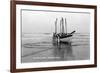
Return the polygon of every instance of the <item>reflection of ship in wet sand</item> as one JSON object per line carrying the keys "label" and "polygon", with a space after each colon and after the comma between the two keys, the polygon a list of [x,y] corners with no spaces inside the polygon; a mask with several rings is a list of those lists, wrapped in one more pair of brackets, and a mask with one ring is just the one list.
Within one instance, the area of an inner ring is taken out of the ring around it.
{"label": "reflection of ship in wet sand", "polygon": [[72,34],[76,32],[74,31],[70,32],[72,33],[67,33],[67,25],[66,18],[64,19],[63,17],[60,21],[60,33],[57,32],[59,28],[57,26],[57,21],[58,19],[56,17],[55,26],[55,33],[53,33],[53,39],[57,40],[57,42],[59,42],[65,38],[66,38],[68,39],[74,35]]}
{"label": "reflection of ship in wet sand", "polygon": [[54,53],[54,57],[59,57],[60,62],[61,61],[70,60],[74,60],[75,59],[73,53],[72,46],[71,42],[64,41],[56,42],[54,40],[53,45],[55,49]]}

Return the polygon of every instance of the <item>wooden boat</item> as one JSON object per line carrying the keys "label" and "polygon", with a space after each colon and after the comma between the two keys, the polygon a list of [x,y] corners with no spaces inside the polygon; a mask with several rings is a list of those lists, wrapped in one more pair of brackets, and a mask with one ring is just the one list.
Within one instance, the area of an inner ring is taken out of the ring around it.
{"label": "wooden boat", "polygon": [[[57,25],[57,21],[58,19],[56,17],[55,26],[55,33],[53,33],[53,38],[58,40],[59,43],[60,39],[62,39],[72,37],[75,32],[75,31],[70,32],[72,33],[67,33],[67,26],[66,17],[64,21],[63,17],[60,21],[60,33],[57,32],[57,28],[58,30]],[[64,24],[64,22],[65,22],[65,23]]]}

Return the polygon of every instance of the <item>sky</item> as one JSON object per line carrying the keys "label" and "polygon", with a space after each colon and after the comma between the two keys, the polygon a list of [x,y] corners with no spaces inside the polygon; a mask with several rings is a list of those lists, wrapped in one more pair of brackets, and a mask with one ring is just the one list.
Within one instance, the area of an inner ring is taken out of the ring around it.
{"label": "sky", "polygon": [[[58,19],[57,23],[58,29],[59,27],[61,18],[64,17],[62,18],[66,18],[67,22],[67,29],[68,33],[69,33],[75,30],[77,34],[78,33],[89,33],[90,28],[89,30],[90,25],[89,27],[90,23],[90,13],[74,12],[69,12],[65,11],[67,12],[59,11],[47,11],[41,10],[37,11],[33,10],[22,10],[21,15],[22,13],[21,17],[22,15],[21,19],[22,17],[22,32],[25,33],[51,33],[55,32],[55,22],[57,17]],[[58,30],[59,33],[59,29]]]}

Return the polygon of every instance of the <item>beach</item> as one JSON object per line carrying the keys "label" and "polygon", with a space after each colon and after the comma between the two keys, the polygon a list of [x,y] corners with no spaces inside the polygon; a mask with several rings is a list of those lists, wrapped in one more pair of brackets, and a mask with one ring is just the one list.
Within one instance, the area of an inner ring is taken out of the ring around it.
{"label": "beach", "polygon": [[39,62],[44,62],[59,61],[67,61],[82,60],[89,60],[90,58],[90,42],[89,38],[90,40],[89,36],[90,38],[89,34],[85,33],[84,34],[82,33],[75,33],[68,41],[67,39],[69,38],[65,39],[63,40],[65,41],[58,42],[54,41],[53,36],[52,38],[52,33],[23,33],[21,39],[21,62],[24,63]]}

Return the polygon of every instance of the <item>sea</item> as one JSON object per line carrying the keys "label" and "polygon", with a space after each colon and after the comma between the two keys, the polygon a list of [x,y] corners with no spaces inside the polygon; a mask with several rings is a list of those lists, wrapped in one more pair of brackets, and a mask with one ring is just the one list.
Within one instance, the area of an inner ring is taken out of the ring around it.
{"label": "sea", "polygon": [[62,40],[59,42],[55,41],[57,40],[53,38],[53,34],[51,33],[22,33],[21,42],[21,62],[24,63],[39,62],[49,62],[53,61],[51,62],[60,61],[69,61],[84,60],[89,60],[90,58],[90,35],[87,33],[77,33],[73,34],[73,36],[69,38],[60,39]]}

